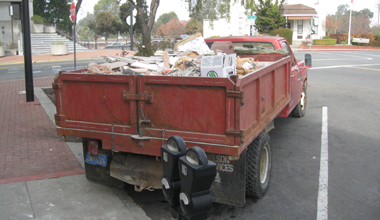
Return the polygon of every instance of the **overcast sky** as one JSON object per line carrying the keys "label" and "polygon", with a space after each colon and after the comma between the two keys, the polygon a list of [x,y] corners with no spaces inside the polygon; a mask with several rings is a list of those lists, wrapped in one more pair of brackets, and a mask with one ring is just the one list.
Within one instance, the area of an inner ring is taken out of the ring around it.
{"label": "overcast sky", "polygon": [[[156,20],[158,19],[160,15],[173,11],[176,13],[180,20],[189,20],[188,13],[185,6],[184,0],[160,0],[160,4],[157,11]],[[288,0],[290,4],[294,4],[296,2],[301,3],[305,1],[315,2],[319,2],[321,6],[326,9],[326,12],[330,14],[335,14],[339,5],[343,4],[347,4],[351,5],[351,0]],[[370,9],[370,11],[374,12],[374,17],[373,21],[377,24],[378,9],[376,6],[380,1],[380,0],[354,0],[354,4],[352,5],[352,9],[358,11],[362,10],[362,9],[366,8]],[[93,8],[97,1],[98,0],[83,0],[81,8],[78,14],[78,20],[86,16],[87,12],[93,13]],[[150,0],[147,0],[148,6],[150,6]],[[126,2],[126,0],[122,0],[122,3]]]}
{"label": "overcast sky", "polygon": [[[184,1],[182,0],[160,0],[160,4],[157,10],[156,19],[157,20],[158,19],[160,15],[174,11],[177,15],[180,20],[189,20],[188,12],[187,12]],[[87,15],[87,12],[93,13],[93,11],[94,5],[99,1],[95,0],[83,0],[80,10],[78,14],[78,20],[82,19],[83,18]],[[147,0],[147,3],[149,7],[150,5],[150,0]],[[125,3],[126,1],[127,0],[123,0],[120,2]]]}

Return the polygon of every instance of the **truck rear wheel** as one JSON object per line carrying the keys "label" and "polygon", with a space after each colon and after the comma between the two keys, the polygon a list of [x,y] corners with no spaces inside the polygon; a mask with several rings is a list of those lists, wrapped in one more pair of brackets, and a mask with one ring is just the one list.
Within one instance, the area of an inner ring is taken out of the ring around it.
{"label": "truck rear wheel", "polygon": [[[108,156],[107,162],[107,166],[105,167],[102,166],[89,164],[85,162],[85,168],[86,178],[91,181],[97,182],[106,185],[113,186],[118,188],[122,188],[126,185],[125,184],[124,182],[110,176],[110,166],[112,159],[111,151],[102,149],[99,152],[100,154],[104,154]],[[88,140],[84,139],[82,140],[84,158],[85,160],[88,150]]]}
{"label": "truck rear wheel", "polygon": [[301,118],[304,117],[304,116],[306,112],[307,100],[307,90],[305,85],[304,83],[303,90],[301,95],[301,99],[297,105],[292,112],[293,117]]}
{"label": "truck rear wheel", "polygon": [[247,147],[246,158],[246,197],[252,197],[258,199],[262,198],[268,189],[269,184],[270,180],[271,170],[271,155],[270,138],[267,133],[263,132]]}

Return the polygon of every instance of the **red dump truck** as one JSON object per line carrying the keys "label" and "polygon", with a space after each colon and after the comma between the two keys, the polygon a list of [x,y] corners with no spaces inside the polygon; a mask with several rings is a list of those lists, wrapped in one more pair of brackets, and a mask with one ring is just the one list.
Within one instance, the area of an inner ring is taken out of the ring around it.
{"label": "red dump truck", "polygon": [[161,188],[162,166],[160,159],[160,149],[170,136],[178,135],[184,139],[187,147],[198,146],[205,150],[209,159],[217,163],[217,173],[211,191],[213,201],[236,206],[244,206],[246,197],[262,198],[268,188],[271,172],[271,147],[268,132],[274,128],[274,118],[290,116],[303,117],[306,110],[307,69],[305,63],[312,60],[297,61],[286,40],[280,37],[229,37],[205,39],[206,43],[213,49],[213,43],[226,46],[226,50],[236,53],[239,57],[253,57],[262,68],[240,77],[236,75],[225,78],[136,75],[117,75],[83,74],[84,70],[61,72],[55,77],[53,88],[55,92],[57,112],[55,117],[58,134],[82,137],[85,162],[86,177],[90,180],[117,185],[126,183],[134,185],[136,191]]}

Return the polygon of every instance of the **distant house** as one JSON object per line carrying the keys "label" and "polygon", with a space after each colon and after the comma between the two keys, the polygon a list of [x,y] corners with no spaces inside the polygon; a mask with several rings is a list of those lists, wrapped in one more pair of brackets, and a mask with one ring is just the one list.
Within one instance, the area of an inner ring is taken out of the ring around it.
{"label": "distant house", "polygon": [[293,46],[298,46],[304,41],[311,36],[312,39],[318,39],[325,36],[325,25],[322,23],[326,20],[320,18],[315,8],[311,7],[301,4],[284,4],[283,6],[282,15],[286,18],[288,23],[290,26],[289,28],[293,30]]}
{"label": "distant house", "polygon": [[[319,0],[301,1],[303,0],[286,0],[283,6],[282,14],[287,20],[290,26],[289,28],[293,30],[293,46],[298,46],[309,37],[312,32],[311,27],[311,20],[313,20],[313,29],[315,33],[312,36],[313,40],[325,36],[325,26],[324,24],[326,15],[320,10]],[[203,20],[203,36],[206,38],[214,36],[227,36],[231,35],[236,36],[254,36],[259,34],[254,26],[255,22],[255,16],[248,16],[245,7],[245,1],[243,0],[236,2],[232,0],[231,3],[231,11],[230,16],[231,18],[229,22],[225,18],[221,19],[216,19],[212,22],[208,19]]]}

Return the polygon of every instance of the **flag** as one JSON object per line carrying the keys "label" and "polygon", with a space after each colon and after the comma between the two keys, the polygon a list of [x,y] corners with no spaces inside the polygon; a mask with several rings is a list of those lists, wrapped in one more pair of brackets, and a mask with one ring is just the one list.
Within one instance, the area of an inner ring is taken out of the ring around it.
{"label": "flag", "polygon": [[351,4],[354,4],[354,0],[351,0]]}

